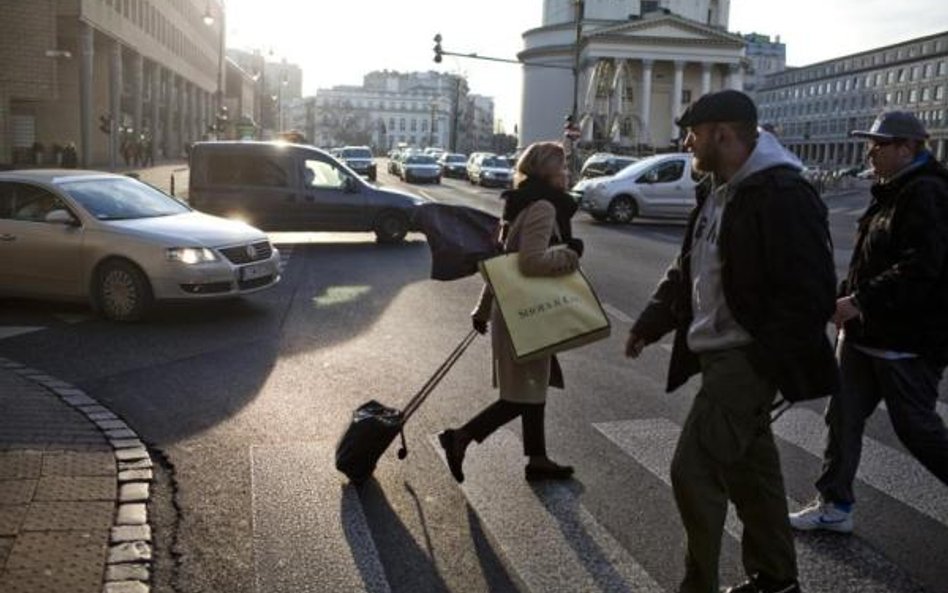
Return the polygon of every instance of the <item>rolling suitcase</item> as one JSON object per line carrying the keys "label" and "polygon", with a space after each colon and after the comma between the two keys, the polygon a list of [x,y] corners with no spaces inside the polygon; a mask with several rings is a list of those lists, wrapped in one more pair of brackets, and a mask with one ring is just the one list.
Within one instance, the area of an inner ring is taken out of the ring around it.
{"label": "rolling suitcase", "polygon": [[407,447],[403,431],[404,425],[440,382],[461,356],[477,335],[477,331],[471,330],[402,410],[385,406],[375,400],[371,400],[358,407],[353,414],[351,422],[337,444],[335,456],[335,467],[357,485],[369,478],[374,470],[379,459],[396,437],[401,436],[401,446],[398,451],[398,459],[404,459],[407,455]]}

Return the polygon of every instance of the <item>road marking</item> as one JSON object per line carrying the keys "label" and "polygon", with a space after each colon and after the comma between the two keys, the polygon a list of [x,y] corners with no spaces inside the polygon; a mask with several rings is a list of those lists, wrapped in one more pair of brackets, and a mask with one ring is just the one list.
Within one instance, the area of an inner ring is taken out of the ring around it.
{"label": "road marking", "polygon": [[606,302],[601,302],[602,306],[605,312],[618,321],[627,324],[633,324],[634,320],[616,307]]}
{"label": "road marking", "polygon": [[[469,447],[464,468],[466,479],[461,487],[468,501],[503,554],[525,590],[535,593],[594,591],[661,593],[665,590],[644,570],[579,501],[579,496],[568,483],[529,484],[524,480],[521,441],[508,429],[500,429],[483,443]],[[430,440],[438,453],[443,451],[433,435]]]}
{"label": "road marking", "polygon": [[0,326],[0,340],[16,336],[43,330],[48,328],[41,326]]}
{"label": "road marking", "polygon": [[256,592],[290,591],[302,593],[332,591],[390,593],[390,589],[357,493],[333,468],[333,445],[321,443],[294,443],[274,446],[254,446],[250,447],[252,513]]}
{"label": "road marking", "polygon": [[[804,535],[794,538],[801,584],[806,591],[850,591],[862,593],[916,593],[921,590],[902,570],[857,537],[833,538],[831,542],[824,539]],[[593,426],[622,451],[670,487],[670,466],[680,431],[679,426],[665,418],[598,423]],[[740,540],[742,528],[733,506],[730,504],[724,530],[733,538]],[[794,510],[801,505],[788,498],[789,507]]]}
{"label": "road marking", "polygon": [[[911,507],[948,527],[948,498],[944,494],[944,485],[928,472],[911,456],[881,443],[867,436],[863,440],[863,448],[857,478],[896,500]],[[791,408],[773,425],[774,431],[778,436],[822,459],[825,442],[825,424],[822,415],[805,408]]]}
{"label": "road marking", "polygon": [[418,192],[421,196],[433,202],[440,202],[440,200],[429,193],[423,190],[418,190]]}

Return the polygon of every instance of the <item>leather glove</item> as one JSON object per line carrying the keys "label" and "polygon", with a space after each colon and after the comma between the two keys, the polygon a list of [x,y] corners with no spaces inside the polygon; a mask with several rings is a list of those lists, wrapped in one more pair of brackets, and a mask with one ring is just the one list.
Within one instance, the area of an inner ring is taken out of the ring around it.
{"label": "leather glove", "polygon": [[486,334],[488,329],[488,321],[472,318],[472,323],[473,329],[482,335]]}
{"label": "leather glove", "polygon": [[566,244],[568,248],[572,250],[580,257],[582,257],[584,252],[584,242],[580,239],[576,238],[572,238],[567,240]]}

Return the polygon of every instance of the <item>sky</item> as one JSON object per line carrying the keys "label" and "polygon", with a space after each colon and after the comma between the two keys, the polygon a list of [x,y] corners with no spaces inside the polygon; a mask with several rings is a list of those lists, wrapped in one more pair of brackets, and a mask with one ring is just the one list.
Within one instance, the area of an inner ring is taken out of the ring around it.
{"label": "sky", "polygon": [[[467,74],[472,93],[490,96],[495,99],[495,113],[509,134],[520,120],[521,72],[520,66],[447,56],[440,65],[433,62],[434,34],[441,33],[443,50],[513,59],[522,48],[522,32],[541,25],[542,0],[366,0],[227,0],[227,46],[250,50],[259,49],[277,61],[284,58],[303,67],[303,95],[338,85],[361,85],[363,75],[374,70],[423,71],[430,70]],[[730,31],[779,35],[787,47],[787,65],[799,66],[948,30],[948,11],[941,0],[731,0]]]}

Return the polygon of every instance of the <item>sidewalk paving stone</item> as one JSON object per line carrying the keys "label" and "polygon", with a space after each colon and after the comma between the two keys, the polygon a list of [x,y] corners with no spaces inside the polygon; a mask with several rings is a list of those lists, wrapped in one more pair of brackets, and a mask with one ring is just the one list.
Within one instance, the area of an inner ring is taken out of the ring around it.
{"label": "sidewalk paving stone", "polygon": [[0,591],[7,593],[34,593],[42,591],[68,591],[72,593],[99,593],[102,587],[103,569],[103,559],[107,551],[107,532],[65,531],[61,532],[38,532],[21,534],[17,539],[5,564],[5,569],[0,576]]}
{"label": "sidewalk paving stone", "polygon": [[109,529],[113,523],[113,516],[115,512],[115,503],[106,501],[83,501],[81,502],[35,502],[30,505],[26,520],[21,527],[23,531],[101,529]]}
{"label": "sidewalk paving stone", "polygon": [[116,496],[116,482],[115,477],[109,476],[83,477],[47,476],[39,480],[34,497],[35,501],[82,501],[101,500],[114,501]]}
{"label": "sidewalk paving stone", "polygon": [[43,459],[42,476],[116,476],[117,470],[112,450],[97,452],[74,452],[70,451],[45,455]]}
{"label": "sidewalk paving stone", "polygon": [[27,504],[31,499],[36,487],[36,480],[30,480],[0,480],[0,505],[6,505]]}

